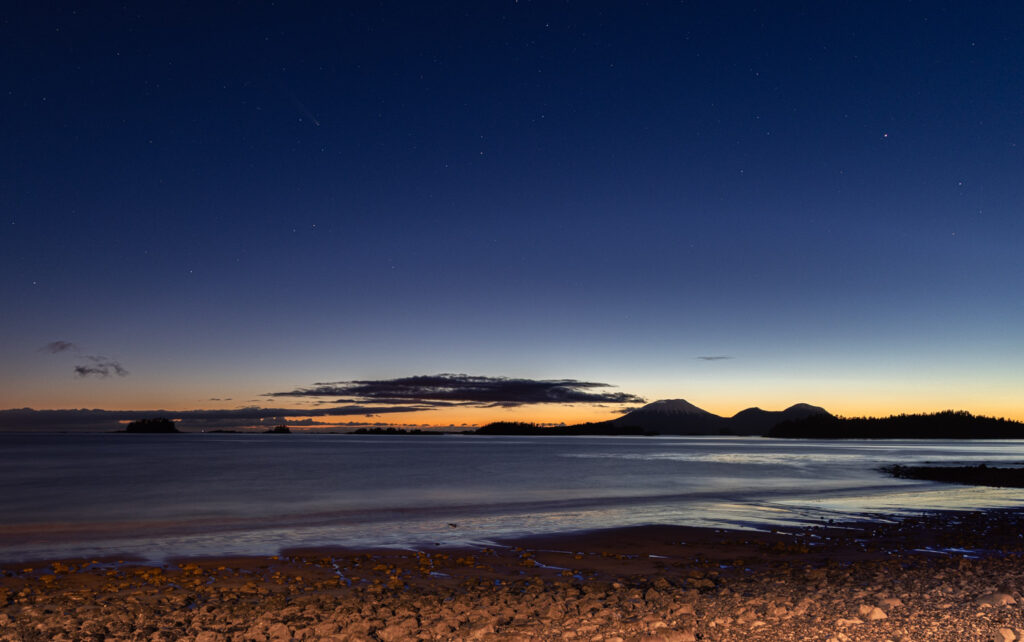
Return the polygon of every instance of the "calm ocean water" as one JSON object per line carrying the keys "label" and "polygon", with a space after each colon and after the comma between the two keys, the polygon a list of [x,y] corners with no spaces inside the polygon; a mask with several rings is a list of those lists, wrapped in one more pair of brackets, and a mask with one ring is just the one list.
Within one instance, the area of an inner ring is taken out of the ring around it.
{"label": "calm ocean water", "polygon": [[288,547],[326,545],[432,546],[477,543],[514,535],[654,523],[723,527],[762,528],[935,509],[1022,506],[1023,490],[964,487],[888,478],[874,469],[888,463],[941,462],[1024,463],[1024,441],[796,441],[719,437],[522,437],[191,434],[167,435],[83,434],[0,434],[0,561],[69,556],[135,556],[154,560],[178,555],[271,554]]}

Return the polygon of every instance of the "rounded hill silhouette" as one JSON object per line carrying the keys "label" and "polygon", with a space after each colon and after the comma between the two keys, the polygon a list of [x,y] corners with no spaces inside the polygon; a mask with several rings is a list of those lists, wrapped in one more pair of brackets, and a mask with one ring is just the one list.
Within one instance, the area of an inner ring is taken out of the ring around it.
{"label": "rounded hill silhouette", "polygon": [[793,421],[816,415],[830,415],[824,408],[802,403],[796,404],[782,411],[766,411],[759,408],[749,408],[738,413],[731,418],[722,417],[704,410],[683,399],[668,399],[653,402],[613,420],[613,424],[620,426],[638,426],[646,431],[669,435],[711,435],[720,434],[743,435],[764,435],[776,425],[784,421]]}

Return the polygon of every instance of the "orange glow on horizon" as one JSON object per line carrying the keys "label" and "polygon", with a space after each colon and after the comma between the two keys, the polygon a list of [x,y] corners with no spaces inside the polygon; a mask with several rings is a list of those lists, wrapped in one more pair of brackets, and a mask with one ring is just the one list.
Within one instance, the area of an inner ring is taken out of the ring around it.
{"label": "orange glow on horizon", "polygon": [[[1010,384],[972,388],[960,386],[930,386],[926,389],[895,386],[887,387],[880,382],[858,381],[840,386],[833,381],[803,381],[782,383],[743,382],[730,392],[708,382],[679,386],[631,384],[621,388],[640,393],[651,402],[660,399],[683,398],[698,407],[723,417],[730,417],[750,406],[777,412],[797,403],[808,403],[822,407],[835,415],[847,417],[884,417],[897,414],[927,414],[948,410],[965,411],[978,415],[1024,421],[1024,407]],[[74,394],[61,393],[55,401],[53,389],[26,398],[8,399],[5,408],[64,409],[94,409],[159,412],[168,416],[195,410],[233,410],[256,407],[294,410],[287,418],[297,422],[307,419],[329,425],[322,428],[344,430],[347,424],[371,425],[376,424],[404,427],[474,427],[497,421],[512,421],[551,425],[606,421],[622,416],[631,406],[546,405],[542,404],[503,408],[458,407],[412,412],[330,416],[304,414],[302,405],[236,390],[225,390],[220,397],[203,396],[199,389],[188,389],[186,396],[164,389],[156,393],[141,385],[135,390],[112,391],[85,389]],[[322,427],[295,425],[296,430],[316,430]]]}
{"label": "orange glow on horizon", "polygon": [[[399,426],[438,428],[453,426],[469,428],[499,421],[523,422],[544,425],[574,424],[606,421],[625,415],[625,409],[618,410],[607,407],[558,407],[524,406],[505,409],[481,408],[450,409],[405,413],[384,414],[371,417],[355,416],[327,417],[313,417],[316,421],[338,423],[356,422],[370,424],[376,423]],[[965,410],[971,414],[1024,421],[1024,413],[1010,407],[976,407],[926,402],[902,404],[881,403],[875,404],[822,402],[817,404],[834,415],[846,417],[884,417],[901,414],[928,414],[949,410]],[[775,404],[754,404],[721,408],[701,405],[698,401],[690,401],[695,405],[723,417],[730,417],[754,405],[770,411],[781,411],[798,402]]]}

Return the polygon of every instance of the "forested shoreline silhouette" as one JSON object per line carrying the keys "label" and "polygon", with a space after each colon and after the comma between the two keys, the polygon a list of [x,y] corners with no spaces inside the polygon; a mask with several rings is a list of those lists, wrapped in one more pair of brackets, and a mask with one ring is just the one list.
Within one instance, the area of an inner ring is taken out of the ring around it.
{"label": "forested shoreline silhouette", "polygon": [[948,410],[930,414],[902,414],[881,418],[860,417],[848,418],[820,414],[797,420],[782,421],[770,430],[766,436],[776,438],[852,439],[1024,439],[1024,423],[1005,419],[974,415],[966,411]]}

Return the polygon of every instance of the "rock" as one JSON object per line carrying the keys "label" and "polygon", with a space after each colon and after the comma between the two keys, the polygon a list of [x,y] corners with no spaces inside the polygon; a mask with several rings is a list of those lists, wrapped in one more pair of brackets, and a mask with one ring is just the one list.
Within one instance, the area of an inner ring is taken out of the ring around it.
{"label": "rock", "polygon": [[975,600],[975,604],[982,607],[990,607],[1016,604],[1016,601],[1013,596],[1006,593],[998,592],[993,592],[982,595]]}
{"label": "rock", "polygon": [[451,626],[452,623],[442,621],[436,623],[432,628],[433,633],[441,637],[446,637],[453,631],[455,627]]}
{"label": "rock", "polygon": [[369,637],[371,629],[370,623],[366,620],[361,619],[352,622],[347,626],[344,633],[352,637],[356,637],[360,636]]}
{"label": "rock", "polygon": [[673,617],[678,617],[684,615],[694,615],[695,613],[693,606],[690,604],[682,604],[675,608],[670,611],[670,615]]}
{"label": "rock", "polygon": [[409,639],[415,630],[415,627],[408,627],[408,620],[396,624],[390,625],[378,631],[376,636],[383,642],[397,642]]}
{"label": "rock", "polygon": [[225,639],[223,635],[214,632],[208,631],[204,631],[197,634],[195,638],[195,642],[223,642]]}
{"label": "rock", "polygon": [[993,637],[993,642],[1013,642],[1018,639],[1013,630],[1008,628],[1000,628],[997,633]]}
{"label": "rock", "polygon": [[340,628],[336,623],[330,622],[314,625],[313,630],[314,634],[319,637],[326,637],[339,632]]}
{"label": "rock", "polygon": [[696,638],[694,634],[690,631],[666,630],[660,630],[656,633],[642,637],[638,639],[644,642],[695,642]]}
{"label": "rock", "polygon": [[903,606],[903,602],[898,598],[886,598],[879,601],[879,607],[889,610],[890,609]]}
{"label": "rock", "polygon": [[272,642],[289,642],[292,638],[291,631],[288,626],[279,622],[270,626],[267,631],[267,637]]}
{"label": "rock", "polygon": [[876,606],[864,605],[859,606],[859,615],[865,617],[870,621],[885,619],[887,618],[886,612]]}

